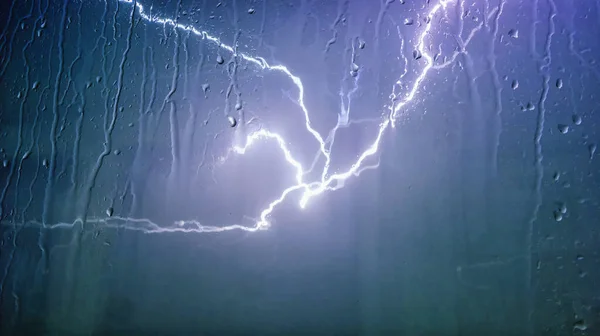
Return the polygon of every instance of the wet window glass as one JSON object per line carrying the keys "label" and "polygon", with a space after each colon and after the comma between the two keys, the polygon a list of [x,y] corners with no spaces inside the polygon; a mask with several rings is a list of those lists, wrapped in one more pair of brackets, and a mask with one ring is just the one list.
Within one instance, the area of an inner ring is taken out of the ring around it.
{"label": "wet window glass", "polygon": [[597,145],[600,140],[600,1],[548,0],[225,0],[179,1],[127,0],[13,0],[0,3],[0,331],[1,335],[594,335],[600,334],[600,170]]}

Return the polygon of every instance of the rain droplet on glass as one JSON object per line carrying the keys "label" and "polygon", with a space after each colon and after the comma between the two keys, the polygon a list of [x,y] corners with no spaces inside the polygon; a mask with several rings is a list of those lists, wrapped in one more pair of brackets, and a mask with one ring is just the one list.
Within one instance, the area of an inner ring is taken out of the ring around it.
{"label": "rain droplet on glass", "polygon": [[365,41],[361,40],[359,40],[359,44],[358,45],[359,49],[364,49],[365,47]]}
{"label": "rain droplet on glass", "polygon": [[411,18],[405,18],[404,21],[404,25],[412,25],[414,24],[414,20]]}
{"label": "rain droplet on glass", "polygon": [[584,320],[582,319],[578,319],[580,320],[575,321],[573,325],[573,329],[579,331],[583,331],[587,330],[587,325],[586,325]]}
{"label": "rain droplet on glass", "polygon": [[202,89],[204,93],[207,93],[210,88],[210,85],[206,83],[202,85]]}
{"label": "rain droplet on glass", "polygon": [[512,89],[515,90],[519,87],[519,84],[518,79],[517,81],[516,79],[512,81],[511,86]]}
{"label": "rain droplet on glass", "polygon": [[553,180],[556,182],[558,182],[560,178],[561,174],[559,172],[555,172],[553,175]]}
{"label": "rain droplet on glass", "polygon": [[561,202],[559,202],[558,205],[558,211],[563,214],[566,214],[567,210],[566,204]]}
{"label": "rain droplet on glass", "polygon": [[237,109],[238,111],[242,109],[242,103],[240,102],[236,102],[235,107],[236,111]]}
{"label": "rain droplet on glass", "polygon": [[413,57],[415,60],[419,60],[422,56],[420,51],[418,50],[414,50],[413,53]]}
{"label": "rain droplet on glass", "polygon": [[248,14],[254,14],[255,13],[255,9],[251,8],[249,9],[248,10]]}
{"label": "rain droplet on glass", "polygon": [[527,109],[525,110],[533,111],[535,109],[535,105],[533,103],[529,102],[528,102],[525,107]]}
{"label": "rain droplet on glass", "polygon": [[556,86],[559,90],[560,89],[563,87],[563,83],[562,78],[561,80],[560,78],[556,80]]}
{"label": "rain droplet on glass", "polygon": [[559,222],[563,220],[563,214],[559,211],[554,211],[553,214],[555,221]]}
{"label": "rain droplet on glass", "polygon": [[572,120],[573,124],[578,125],[580,125],[582,122],[582,120],[580,116],[576,114],[575,113],[572,117]]}
{"label": "rain droplet on glass", "polygon": [[216,61],[219,64],[223,64],[224,62],[224,58],[220,55],[218,55]]}
{"label": "rain droplet on glass", "polygon": [[108,217],[112,217],[113,213],[114,212],[112,207],[110,207],[106,209],[106,214]]}
{"label": "rain droplet on glass", "polygon": [[237,122],[236,118],[232,116],[229,116],[227,117],[230,127],[236,127],[237,123]]}
{"label": "rain droplet on glass", "polygon": [[558,127],[559,132],[562,134],[564,134],[568,133],[569,129],[569,126],[564,124],[559,124]]}
{"label": "rain droplet on glass", "polygon": [[514,29],[510,29],[508,32],[508,35],[513,38],[517,39],[519,37],[518,30]]}
{"label": "rain droplet on glass", "polygon": [[588,144],[589,159],[592,160],[594,155],[597,149],[597,145],[595,144],[590,144],[589,146]]}

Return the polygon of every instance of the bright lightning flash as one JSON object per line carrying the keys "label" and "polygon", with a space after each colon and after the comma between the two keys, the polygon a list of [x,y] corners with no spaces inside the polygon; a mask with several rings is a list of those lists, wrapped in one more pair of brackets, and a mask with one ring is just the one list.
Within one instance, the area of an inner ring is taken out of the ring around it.
{"label": "bright lightning flash", "polygon": [[[328,175],[331,161],[331,149],[336,132],[339,128],[347,126],[353,120],[348,120],[349,106],[342,106],[342,112],[335,127],[329,132],[329,136],[325,139],[311,125],[310,114],[304,102],[304,87],[301,79],[283,65],[271,65],[263,58],[237,52],[233,47],[225,44],[220,39],[189,25],[185,25],[168,18],[163,18],[148,14],[143,5],[132,0],[118,0],[122,2],[134,5],[139,16],[146,21],[171,27],[189,32],[253,64],[263,70],[280,72],[291,80],[297,88],[297,103],[303,112],[306,130],[319,143],[319,151],[310,169],[305,170],[300,162],[295,159],[282,136],[263,128],[249,135],[243,147],[233,146],[223,160],[231,154],[244,155],[247,149],[262,140],[273,141],[277,143],[286,160],[296,171],[296,182],[282,191],[279,197],[271,201],[260,213],[253,226],[234,225],[224,226],[205,226],[196,221],[179,221],[168,227],[161,227],[147,219],[116,217],[79,219],[73,223],[62,223],[51,225],[36,223],[29,223],[49,228],[63,228],[72,227],[76,224],[90,223],[96,225],[142,231],[146,233],[177,232],[220,232],[234,230],[255,231],[269,229],[269,218],[277,206],[284,202],[291,192],[302,191],[299,207],[305,208],[311,199],[327,191],[337,190],[343,186],[344,182],[352,176],[357,176],[367,169],[377,168],[378,164],[369,166],[365,164],[368,159],[378,153],[383,135],[390,127],[394,127],[399,117],[402,117],[402,109],[413,100],[420,86],[431,69],[438,69],[451,65],[457,55],[465,52],[464,48],[472,36],[481,26],[471,31],[468,39],[459,41],[461,48],[442,64],[434,65],[434,58],[429,54],[425,45],[436,16],[454,0],[442,0],[431,8],[427,15],[422,31],[418,37],[416,49],[425,61],[425,65],[408,92],[401,98],[397,97],[394,89],[391,96],[393,98],[389,108],[389,113],[379,121],[378,131],[372,144],[358,156],[357,160],[344,172]],[[314,168],[316,161],[322,155],[325,159],[320,180],[308,182],[303,179]],[[355,80],[355,88],[349,93],[354,93],[356,86]],[[396,85],[401,84],[399,79]]]}

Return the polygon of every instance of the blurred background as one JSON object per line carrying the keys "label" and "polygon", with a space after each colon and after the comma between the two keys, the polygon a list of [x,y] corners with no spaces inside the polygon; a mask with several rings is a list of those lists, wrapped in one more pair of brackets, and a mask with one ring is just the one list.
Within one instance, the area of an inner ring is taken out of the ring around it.
{"label": "blurred background", "polygon": [[600,133],[599,1],[515,0],[256,0],[141,1],[26,0],[0,3],[0,335],[600,335],[600,165],[597,149]]}

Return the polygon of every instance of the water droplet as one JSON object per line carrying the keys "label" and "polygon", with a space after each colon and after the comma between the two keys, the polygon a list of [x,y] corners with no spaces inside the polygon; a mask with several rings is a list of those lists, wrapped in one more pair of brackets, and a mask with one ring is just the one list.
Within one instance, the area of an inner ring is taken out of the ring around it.
{"label": "water droplet", "polygon": [[569,129],[569,126],[564,124],[559,124],[558,127],[559,132],[562,134],[564,134],[568,133]]}
{"label": "water droplet", "polygon": [[573,325],[573,328],[574,330],[583,331],[587,330],[587,325],[586,325],[584,320],[582,319],[578,319],[580,320],[575,321]]}
{"label": "water droplet", "polygon": [[358,72],[356,71],[350,71],[350,75],[353,77],[357,77]]}
{"label": "water droplet", "polygon": [[578,261],[582,261],[584,259],[583,255],[579,254],[576,256],[576,260]]}
{"label": "water droplet", "polygon": [[563,214],[559,211],[554,211],[553,214],[555,221],[559,222],[563,220]]}
{"label": "water droplet", "polygon": [[35,81],[32,86],[32,89],[35,90],[39,87],[39,82],[37,81]]}
{"label": "water droplet", "polygon": [[513,38],[517,39],[519,37],[518,30],[514,29],[510,29],[508,32],[508,35]]}
{"label": "water droplet", "polygon": [[563,83],[562,78],[561,80],[560,78],[556,80],[556,86],[559,90],[560,89],[563,87]]}
{"label": "water droplet", "polygon": [[559,172],[555,172],[553,175],[553,180],[556,182],[558,182],[560,178],[561,174]]}
{"label": "water droplet", "polygon": [[106,209],[106,214],[108,217],[112,217],[114,211],[112,207],[110,207]]}
{"label": "water droplet", "polygon": [[220,55],[218,55],[216,61],[219,64],[223,64],[224,62],[224,58]]}
{"label": "water droplet", "polygon": [[227,118],[230,125],[230,127],[236,127],[237,123],[237,120],[232,116],[228,116]]}
{"label": "water droplet", "polygon": [[26,160],[24,159],[30,158],[28,157],[32,154],[30,153],[32,152],[28,151],[23,154],[25,155],[23,155],[21,160]]}
{"label": "water droplet", "polygon": [[518,79],[517,81],[516,79],[512,81],[511,86],[512,89],[515,90],[519,87],[519,84]]}
{"label": "water droplet", "polygon": [[580,116],[576,114],[575,113],[572,117],[572,122],[576,125],[580,125],[582,122],[582,120]]}
{"label": "water droplet", "polygon": [[86,83],[86,88],[89,89],[92,85],[93,84],[89,81],[87,82]]}
{"label": "water droplet", "polygon": [[102,78],[101,76],[97,76],[96,78],[96,82],[99,83],[101,82]]}
{"label": "water droplet", "polygon": [[22,96],[22,93],[20,92],[18,92],[17,97],[19,100]]}
{"label": "water droplet", "polygon": [[424,19],[424,21],[427,25],[428,24],[431,22],[431,18],[430,16],[426,16]]}
{"label": "water droplet", "polygon": [[49,163],[47,159],[43,159],[42,164],[45,168],[48,168],[49,167]]}
{"label": "water droplet", "polygon": [[353,71],[357,71],[359,70],[359,66],[357,64],[353,63],[352,62],[351,70]]}
{"label": "water droplet", "polygon": [[2,161],[2,165],[5,169],[9,164],[9,161],[5,159]]}
{"label": "water droplet", "polygon": [[535,110],[535,105],[533,103],[529,102],[528,102],[525,107],[527,111],[528,110],[531,111]]}
{"label": "water droplet", "polygon": [[365,41],[361,40],[359,40],[359,46],[358,44],[359,49],[364,49],[365,47]]}
{"label": "water droplet", "polygon": [[591,161],[592,160],[595,153],[597,149],[597,145],[595,144],[591,144],[589,145],[588,146],[589,157]]}
{"label": "water droplet", "polygon": [[255,9],[251,8],[249,9],[248,10],[248,14],[254,14],[255,13]]}
{"label": "water droplet", "polygon": [[419,60],[422,56],[420,51],[418,50],[414,50],[413,53],[413,57],[415,60]]}
{"label": "water droplet", "polygon": [[115,149],[113,152],[113,154],[117,156],[121,154],[121,151],[119,149]]}
{"label": "water droplet", "polygon": [[414,24],[414,20],[411,18],[405,18],[404,21],[404,25],[412,25]]}
{"label": "water droplet", "polygon": [[207,93],[210,88],[210,85],[207,83],[206,83],[202,85],[202,89],[205,94]]}
{"label": "water droplet", "polygon": [[567,210],[567,208],[565,204],[566,203],[559,202],[558,205],[558,211],[563,214],[566,214]]}
{"label": "water droplet", "polygon": [[236,101],[235,108],[235,109],[239,111],[240,110],[242,109],[242,104],[239,100],[237,103]]}

